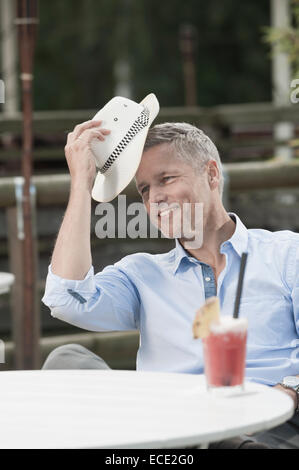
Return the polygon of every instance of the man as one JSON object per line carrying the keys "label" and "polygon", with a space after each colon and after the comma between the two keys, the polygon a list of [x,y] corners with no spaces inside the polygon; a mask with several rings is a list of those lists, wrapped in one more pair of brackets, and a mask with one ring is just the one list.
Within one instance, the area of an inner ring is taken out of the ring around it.
{"label": "man", "polygon": [[[298,406],[298,395],[293,389],[280,385],[285,376],[299,377],[297,352],[299,333],[299,236],[289,231],[272,232],[255,229],[247,230],[237,215],[227,213],[222,203],[223,179],[221,163],[216,147],[202,131],[186,123],[168,123],[157,125],[149,130],[142,158],[135,176],[138,190],[148,214],[152,205],[158,208],[154,221],[162,230],[164,217],[169,216],[169,232],[175,239],[175,248],[168,253],[154,255],[139,253],[127,256],[95,275],[92,264],[90,238],[91,191],[96,171],[90,143],[93,138],[106,139],[110,131],[102,128],[99,122],[90,121],[77,126],[69,136],[65,151],[71,177],[71,188],[68,206],[54,249],[43,302],[50,307],[53,316],[80,327],[94,331],[139,329],[142,338],[137,358],[137,370],[151,370],[188,373],[203,373],[202,341],[192,340],[192,325],[196,311],[207,298],[215,295],[219,296],[222,315],[232,315],[242,252],[249,252],[239,315],[247,317],[249,322],[246,373],[247,379],[274,386],[291,396],[294,402],[294,411]],[[78,345],[67,345],[53,350],[43,368],[108,368],[102,359]],[[178,210],[188,203],[194,218],[196,203],[201,203],[203,208],[203,243],[193,246],[184,232],[177,238]],[[274,447],[299,447],[299,416],[295,413],[292,420],[271,432],[258,434],[255,438]],[[234,447],[242,447],[243,441]]]}

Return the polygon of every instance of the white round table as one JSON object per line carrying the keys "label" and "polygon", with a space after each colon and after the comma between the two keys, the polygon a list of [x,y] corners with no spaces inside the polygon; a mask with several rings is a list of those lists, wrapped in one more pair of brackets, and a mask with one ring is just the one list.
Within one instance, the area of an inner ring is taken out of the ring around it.
{"label": "white round table", "polygon": [[4,272],[0,272],[0,294],[3,294],[9,292],[10,288],[14,281],[15,277],[13,274]]}
{"label": "white round table", "polygon": [[47,370],[43,371],[9,371],[0,373],[0,448],[104,448],[108,449],[133,448],[181,448],[203,444],[228,438],[242,434],[265,430],[280,424],[290,418],[293,412],[292,401],[285,393],[262,385],[246,382],[245,391],[239,395],[221,398],[213,396],[206,391],[205,378],[200,375],[127,371],[101,370]]}

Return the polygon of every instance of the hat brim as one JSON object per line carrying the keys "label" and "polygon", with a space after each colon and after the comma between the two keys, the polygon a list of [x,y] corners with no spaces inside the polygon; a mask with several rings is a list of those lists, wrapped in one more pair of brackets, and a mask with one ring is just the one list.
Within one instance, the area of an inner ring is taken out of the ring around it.
{"label": "hat brim", "polygon": [[142,155],[144,146],[149,128],[159,112],[159,104],[155,95],[151,93],[144,98],[140,104],[146,107],[149,111],[149,120],[148,125],[139,132],[126,147],[122,153],[118,156],[116,164],[113,164],[107,172],[103,174],[99,172],[96,177],[92,191],[92,198],[99,202],[108,202],[112,200],[126,188],[136,174]]}

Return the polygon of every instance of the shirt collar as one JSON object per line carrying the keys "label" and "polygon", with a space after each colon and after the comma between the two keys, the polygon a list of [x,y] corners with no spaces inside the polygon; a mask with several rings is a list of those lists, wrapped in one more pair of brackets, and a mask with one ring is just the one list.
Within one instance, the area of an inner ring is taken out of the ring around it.
{"label": "shirt collar", "polygon": [[235,231],[230,239],[222,243],[220,250],[222,253],[222,249],[225,245],[230,243],[241,258],[242,255],[244,251],[245,253],[248,249],[248,231],[246,227],[240,219],[235,213],[229,212],[228,214],[236,224],[236,228]]}
{"label": "shirt collar", "polygon": [[[246,227],[235,213],[229,212],[228,214],[231,218],[236,224],[236,228],[231,238],[222,243],[220,247],[220,252],[223,253],[223,248],[227,245],[231,245],[240,257],[242,256],[242,253],[247,251],[248,245],[248,231]],[[189,255],[186,251],[176,237],[175,243],[173,267],[173,274],[175,274],[179,267],[182,260],[185,259],[196,259]]]}

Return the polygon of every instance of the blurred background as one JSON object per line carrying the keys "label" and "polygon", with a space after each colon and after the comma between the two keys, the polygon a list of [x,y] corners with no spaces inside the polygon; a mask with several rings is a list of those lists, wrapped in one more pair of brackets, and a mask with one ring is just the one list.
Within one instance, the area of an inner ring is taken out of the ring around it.
{"label": "blurred background", "polygon": [[[299,231],[299,0],[254,0],[243,2],[236,0],[183,0],[51,0],[40,0],[38,4],[35,46],[32,71],[33,135],[32,166],[32,217],[35,272],[35,305],[32,319],[37,337],[43,340],[43,356],[55,343],[65,342],[65,335],[83,334],[81,330],[52,318],[47,308],[41,304],[47,270],[57,233],[67,204],[69,185],[68,173],[63,151],[67,134],[77,124],[91,118],[113,95],[122,95],[139,102],[151,91],[159,98],[161,111],[156,121],[187,121],[200,127],[215,141],[224,164],[226,180],[224,201],[226,209],[237,213],[248,228]],[[24,274],[22,266],[23,240],[20,236],[20,221],[23,216],[18,197],[19,184],[15,177],[22,175],[22,91],[20,77],[20,45],[18,41],[17,2],[13,0],[0,0],[1,18],[0,78],[5,86],[5,96],[0,105],[0,271],[11,272],[17,277],[12,290],[0,296],[0,337],[7,343],[7,361],[1,368],[22,368],[22,348],[16,353],[15,347],[22,343],[22,319]],[[175,246],[172,240],[130,239],[96,239],[94,229],[97,218],[93,216],[91,231],[94,265],[96,271],[130,253],[141,251],[156,253],[167,251]],[[141,199],[131,184],[123,193],[127,195],[127,203]],[[121,353],[118,345],[111,357],[111,366],[122,367],[129,364],[118,362]]]}
{"label": "blurred background", "polygon": [[[137,100],[141,100],[150,90],[156,90],[161,106],[183,106],[185,102],[181,46],[184,27],[189,27],[193,43],[196,80],[197,104],[203,106],[238,103],[262,102],[271,100],[271,66],[269,49],[262,41],[262,27],[270,25],[270,0],[255,0],[241,3],[234,0],[215,1],[143,0],[53,0],[49,2],[41,0],[39,4],[39,24],[34,66],[34,106],[36,110],[96,109],[102,106],[121,86]],[[13,32],[2,30],[2,36]]]}

